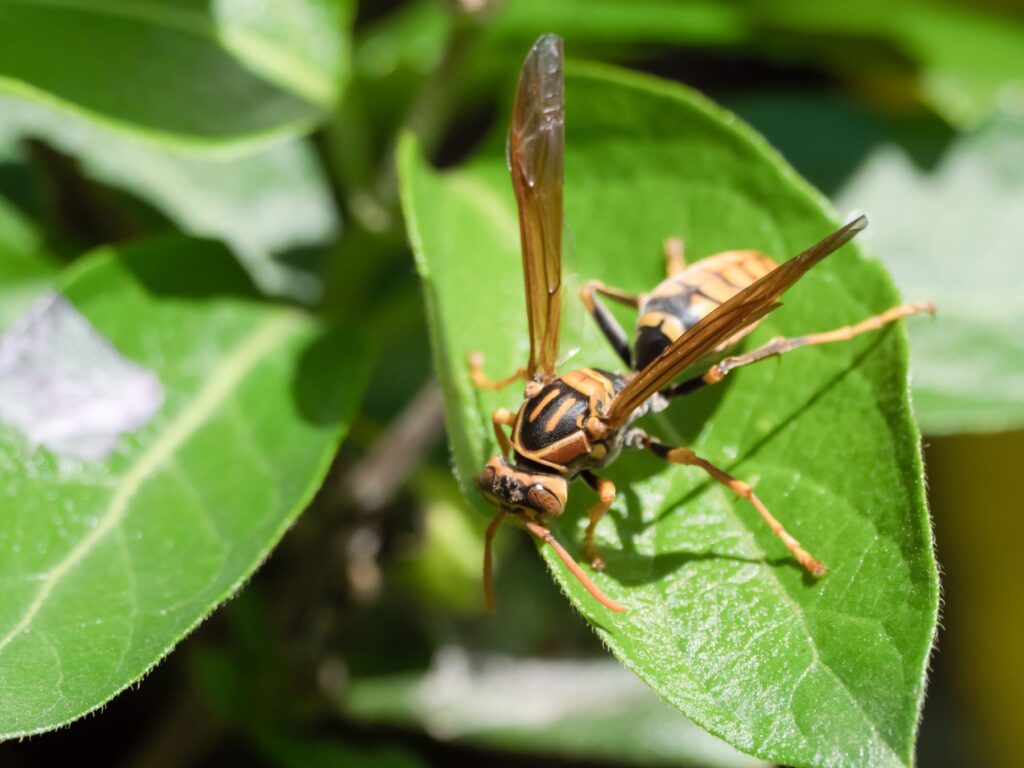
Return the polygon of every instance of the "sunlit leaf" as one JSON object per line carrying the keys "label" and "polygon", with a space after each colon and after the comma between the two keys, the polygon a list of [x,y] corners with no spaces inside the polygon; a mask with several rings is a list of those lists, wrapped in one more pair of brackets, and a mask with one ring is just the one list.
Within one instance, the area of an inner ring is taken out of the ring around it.
{"label": "sunlit leaf", "polygon": [[[351,331],[323,329],[307,315],[260,301],[245,275],[222,247],[200,241],[176,237],[92,253],[60,280],[62,294],[113,352],[157,378],[163,403],[149,422],[121,437],[114,452],[102,461],[85,461],[30,445],[21,430],[0,425],[3,509],[0,526],[0,739],[50,729],[92,710],[141,677],[191,629],[245,581],[312,498],[349,423],[365,375],[364,347]],[[117,402],[101,413],[70,410],[62,427],[73,430],[74,420],[117,418]],[[62,407],[64,391],[47,371],[37,371],[39,387],[50,386],[55,410]],[[83,353],[54,339],[52,353],[60,360]]]}
{"label": "sunlit leaf", "polygon": [[[752,509],[694,470],[666,467],[650,456],[628,455],[604,472],[619,486],[620,497],[597,533],[608,567],[595,577],[604,591],[631,610],[619,616],[600,608],[545,547],[543,552],[563,589],[616,656],[691,719],[745,752],[791,765],[910,765],[937,607],[937,582],[923,488],[919,440],[908,402],[906,344],[900,327],[840,345],[808,349],[735,373],[733,380],[678,404],[647,426],[669,443],[685,443],[749,482],[799,539],[831,567],[819,582],[808,579]],[[798,253],[836,225],[820,198],[749,129],[684,89],[610,70],[579,66],[567,78],[566,214],[583,274],[636,293],[651,288],[663,277],[662,238],[683,235],[690,260],[730,248],[758,248],[780,259]],[[472,479],[495,448],[489,421],[491,408],[518,406],[518,392],[479,393],[470,384],[466,360],[471,349],[484,352],[488,371],[497,377],[523,364],[528,351],[515,210],[503,157],[497,151],[456,172],[437,174],[407,139],[400,154],[404,209],[426,296],[437,370],[445,394],[450,438],[460,479],[472,498]],[[747,343],[837,327],[896,304],[898,298],[883,270],[850,247],[807,276]],[[579,556],[584,515],[594,496],[580,483],[555,533]],[[571,365],[619,366],[593,329],[580,338],[575,329],[563,337],[563,348],[582,347]]]}

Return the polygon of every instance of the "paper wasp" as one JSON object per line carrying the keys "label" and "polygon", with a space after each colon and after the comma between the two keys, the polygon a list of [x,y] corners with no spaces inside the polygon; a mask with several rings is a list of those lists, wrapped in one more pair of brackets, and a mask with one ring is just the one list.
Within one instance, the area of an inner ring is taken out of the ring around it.
{"label": "paper wasp", "polygon": [[[633,424],[640,416],[666,408],[670,399],[723,379],[731,370],[805,346],[844,340],[912,314],[935,311],[929,303],[898,306],[850,327],[787,339],[778,338],[746,354],[724,358],[725,353],[779,305],[780,296],[813,266],[851,240],[867,223],[860,216],[799,255],[779,265],[763,253],[729,250],[685,267],[680,239],[666,241],[668,278],[649,293],[638,298],[594,281],[583,287],[583,302],[614,349],[632,372],[622,375],[586,367],[556,376],[562,287],[561,260],[563,220],[564,96],[561,38],[550,35],[538,39],[526,58],[517,87],[508,140],[508,158],[517,202],[531,348],[528,366],[501,381],[490,381],[483,373],[481,355],[471,354],[470,373],[475,386],[496,390],[524,378],[524,401],[516,413],[501,408],[493,412],[493,427],[501,452],[489,460],[477,480],[478,488],[499,508],[486,533],[484,584],[487,606],[494,607],[491,543],[500,525],[508,516],[552,548],[586,589],[602,604],[615,612],[626,609],[603,594],[545,526],[565,509],[570,481],[580,476],[600,497],[590,509],[583,546],[593,568],[604,567],[593,542],[596,526],[617,495],[613,482],[593,472],[613,461],[624,448],[648,450],[669,462],[699,467],[738,496],[749,500],[794,556],[811,574],[820,575],[826,570],[768,510],[751,488],[687,448],[667,446]],[[639,314],[635,348],[599,296],[637,307]],[[704,373],[671,387],[673,380],[690,368]]]}

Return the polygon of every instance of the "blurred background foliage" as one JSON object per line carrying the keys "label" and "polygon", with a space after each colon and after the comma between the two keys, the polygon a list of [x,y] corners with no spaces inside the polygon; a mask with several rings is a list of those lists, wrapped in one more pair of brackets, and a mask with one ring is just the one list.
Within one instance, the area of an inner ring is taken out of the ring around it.
{"label": "blurred background foliage", "polygon": [[1020,758],[1024,687],[1022,582],[1015,555],[1024,531],[1014,475],[1024,461],[1023,270],[1017,251],[1024,229],[1024,14],[1013,0],[958,2],[551,0],[221,2],[57,3],[1,0],[0,13],[0,254],[0,330],[22,312],[40,287],[91,247],[177,231],[226,242],[264,294],[312,307],[327,318],[360,326],[379,351],[360,413],[313,504],[238,598],[216,613],[138,686],[70,728],[0,748],[4,765],[55,765],[87,750],[123,765],[453,765],[755,765],[681,719],[611,660],[554,587],[525,537],[501,537],[500,613],[482,615],[479,569],[485,520],[467,509],[450,474],[438,394],[433,386],[422,302],[399,211],[393,154],[400,131],[411,128],[437,163],[450,166],[470,156],[496,120],[525,51],[539,33],[560,32],[571,55],[620,63],[692,85],[750,122],[840,208],[888,214],[864,242],[888,267],[908,298],[931,297],[945,322],[911,326],[915,402],[923,430],[945,605],[918,751],[920,765],[1014,765]]}

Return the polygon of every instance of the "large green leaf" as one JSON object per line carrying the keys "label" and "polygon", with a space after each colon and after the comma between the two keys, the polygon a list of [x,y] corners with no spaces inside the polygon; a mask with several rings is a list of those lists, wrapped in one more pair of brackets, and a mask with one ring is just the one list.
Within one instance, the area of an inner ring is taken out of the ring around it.
{"label": "large green leaf", "polygon": [[0,148],[7,147],[7,154],[17,157],[17,141],[31,136],[77,158],[84,174],[97,181],[135,195],[156,208],[189,235],[220,238],[232,248],[263,291],[310,302],[320,298],[321,280],[308,253],[326,245],[337,236],[340,226],[324,173],[308,139],[285,141],[241,157],[194,156],[115,133],[88,120],[64,114],[48,107],[0,94]]}
{"label": "large green leaf", "polygon": [[[138,679],[251,574],[308,502],[321,481],[352,414],[365,373],[363,346],[351,331],[324,331],[306,314],[254,300],[252,287],[224,248],[178,237],[121,249],[104,249],[86,258],[61,280],[63,296],[127,359],[157,375],[163,390],[163,405],[149,423],[122,437],[117,449],[103,461],[86,461],[32,448],[18,430],[0,426],[0,464],[3,468],[4,513],[0,522],[0,739],[50,729],[90,711]],[[55,339],[54,355],[82,354],[60,346]]]}
{"label": "large green leaf", "polygon": [[739,753],[683,719],[619,665],[605,660],[561,660],[519,659],[498,656],[474,657],[457,647],[443,648],[428,673],[356,678],[347,687],[341,704],[346,716],[372,723],[421,728],[435,738],[458,741],[510,752],[562,756],[575,760],[588,759],[647,766],[706,766],[710,768],[753,768],[764,764]]}
{"label": "large green leaf", "polygon": [[940,310],[934,323],[914,324],[911,329],[915,408],[925,431],[932,434],[1015,429],[1024,426],[1024,343],[1020,336],[1024,314],[1018,291],[1024,280],[1019,245],[1024,239],[1024,120],[1007,116],[955,140],[931,169],[920,169],[901,147],[887,142],[875,148],[844,186],[839,199],[869,211],[877,226],[870,234],[870,245],[891,266],[896,282],[909,296],[931,298]]}
{"label": "large green leaf", "polygon": [[349,0],[296,0],[287,4],[241,0],[212,3],[202,0],[9,0],[0,6],[0,90],[59,106],[149,138],[189,145],[220,145],[303,131],[334,101],[349,69],[347,28],[351,11]]}
{"label": "large green leaf", "polygon": [[[743,751],[789,765],[910,765],[937,607],[937,579],[923,489],[919,440],[908,402],[906,344],[901,327],[839,345],[809,349],[736,373],[731,381],[684,401],[647,426],[668,442],[685,443],[749,482],[799,539],[831,567],[820,581],[808,580],[752,509],[694,470],[664,466],[648,455],[624,455],[606,473],[620,488],[620,497],[597,533],[608,567],[595,577],[605,592],[631,609],[616,616],[598,606],[545,547],[542,551],[562,588],[617,657],[690,718]],[[601,68],[579,66],[567,76],[566,216],[575,236],[578,272],[634,292],[651,288],[662,276],[661,240],[674,232],[685,237],[691,260],[728,248],[755,247],[781,258],[800,252],[836,225],[821,199],[746,126],[682,88]],[[437,371],[445,393],[449,430],[457,472],[472,498],[472,479],[495,448],[488,419],[491,408],[517,406],[517,392],[479,393],[471,386],[465,361],[470,350],[481,349],[494,376],[521,366],[528,352],[514,202],[499,151],[453,173],[431,171],[409,138],[400,153],[404,208],[428,306]],[[833,328],[883,309],[899,300],[881,267],[848,247],[806,277],[754,335],[751,345],[774,336]],[[569,324],[562,349],[582,348],[572,364],[617,367],[615,358],[590,327]],[[585,509],[594,496],[581,484],[555,532],[579,556]]]}

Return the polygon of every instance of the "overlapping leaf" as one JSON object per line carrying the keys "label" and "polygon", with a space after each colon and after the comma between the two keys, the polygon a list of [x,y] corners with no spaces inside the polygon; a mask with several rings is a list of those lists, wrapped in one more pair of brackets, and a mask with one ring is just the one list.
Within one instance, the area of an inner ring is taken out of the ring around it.
{"label": "overlapping leaf", "polygon": [[302,139],[280,142],[271,147],[239,157],[193,156],[116,133],[85,118],[66,115],[55,109],[0,94],[0,147],[8,144],[8,154],[19,159],[19,143],[32,137],[76,158],[83,173],[93,180],[136,196],[157,209],[187,234],[221,239],[232,248],[262,290],[308,302],[318,299],[322,289],[315,252],[338,235],[340,226],[325,176],[310,142]]}

